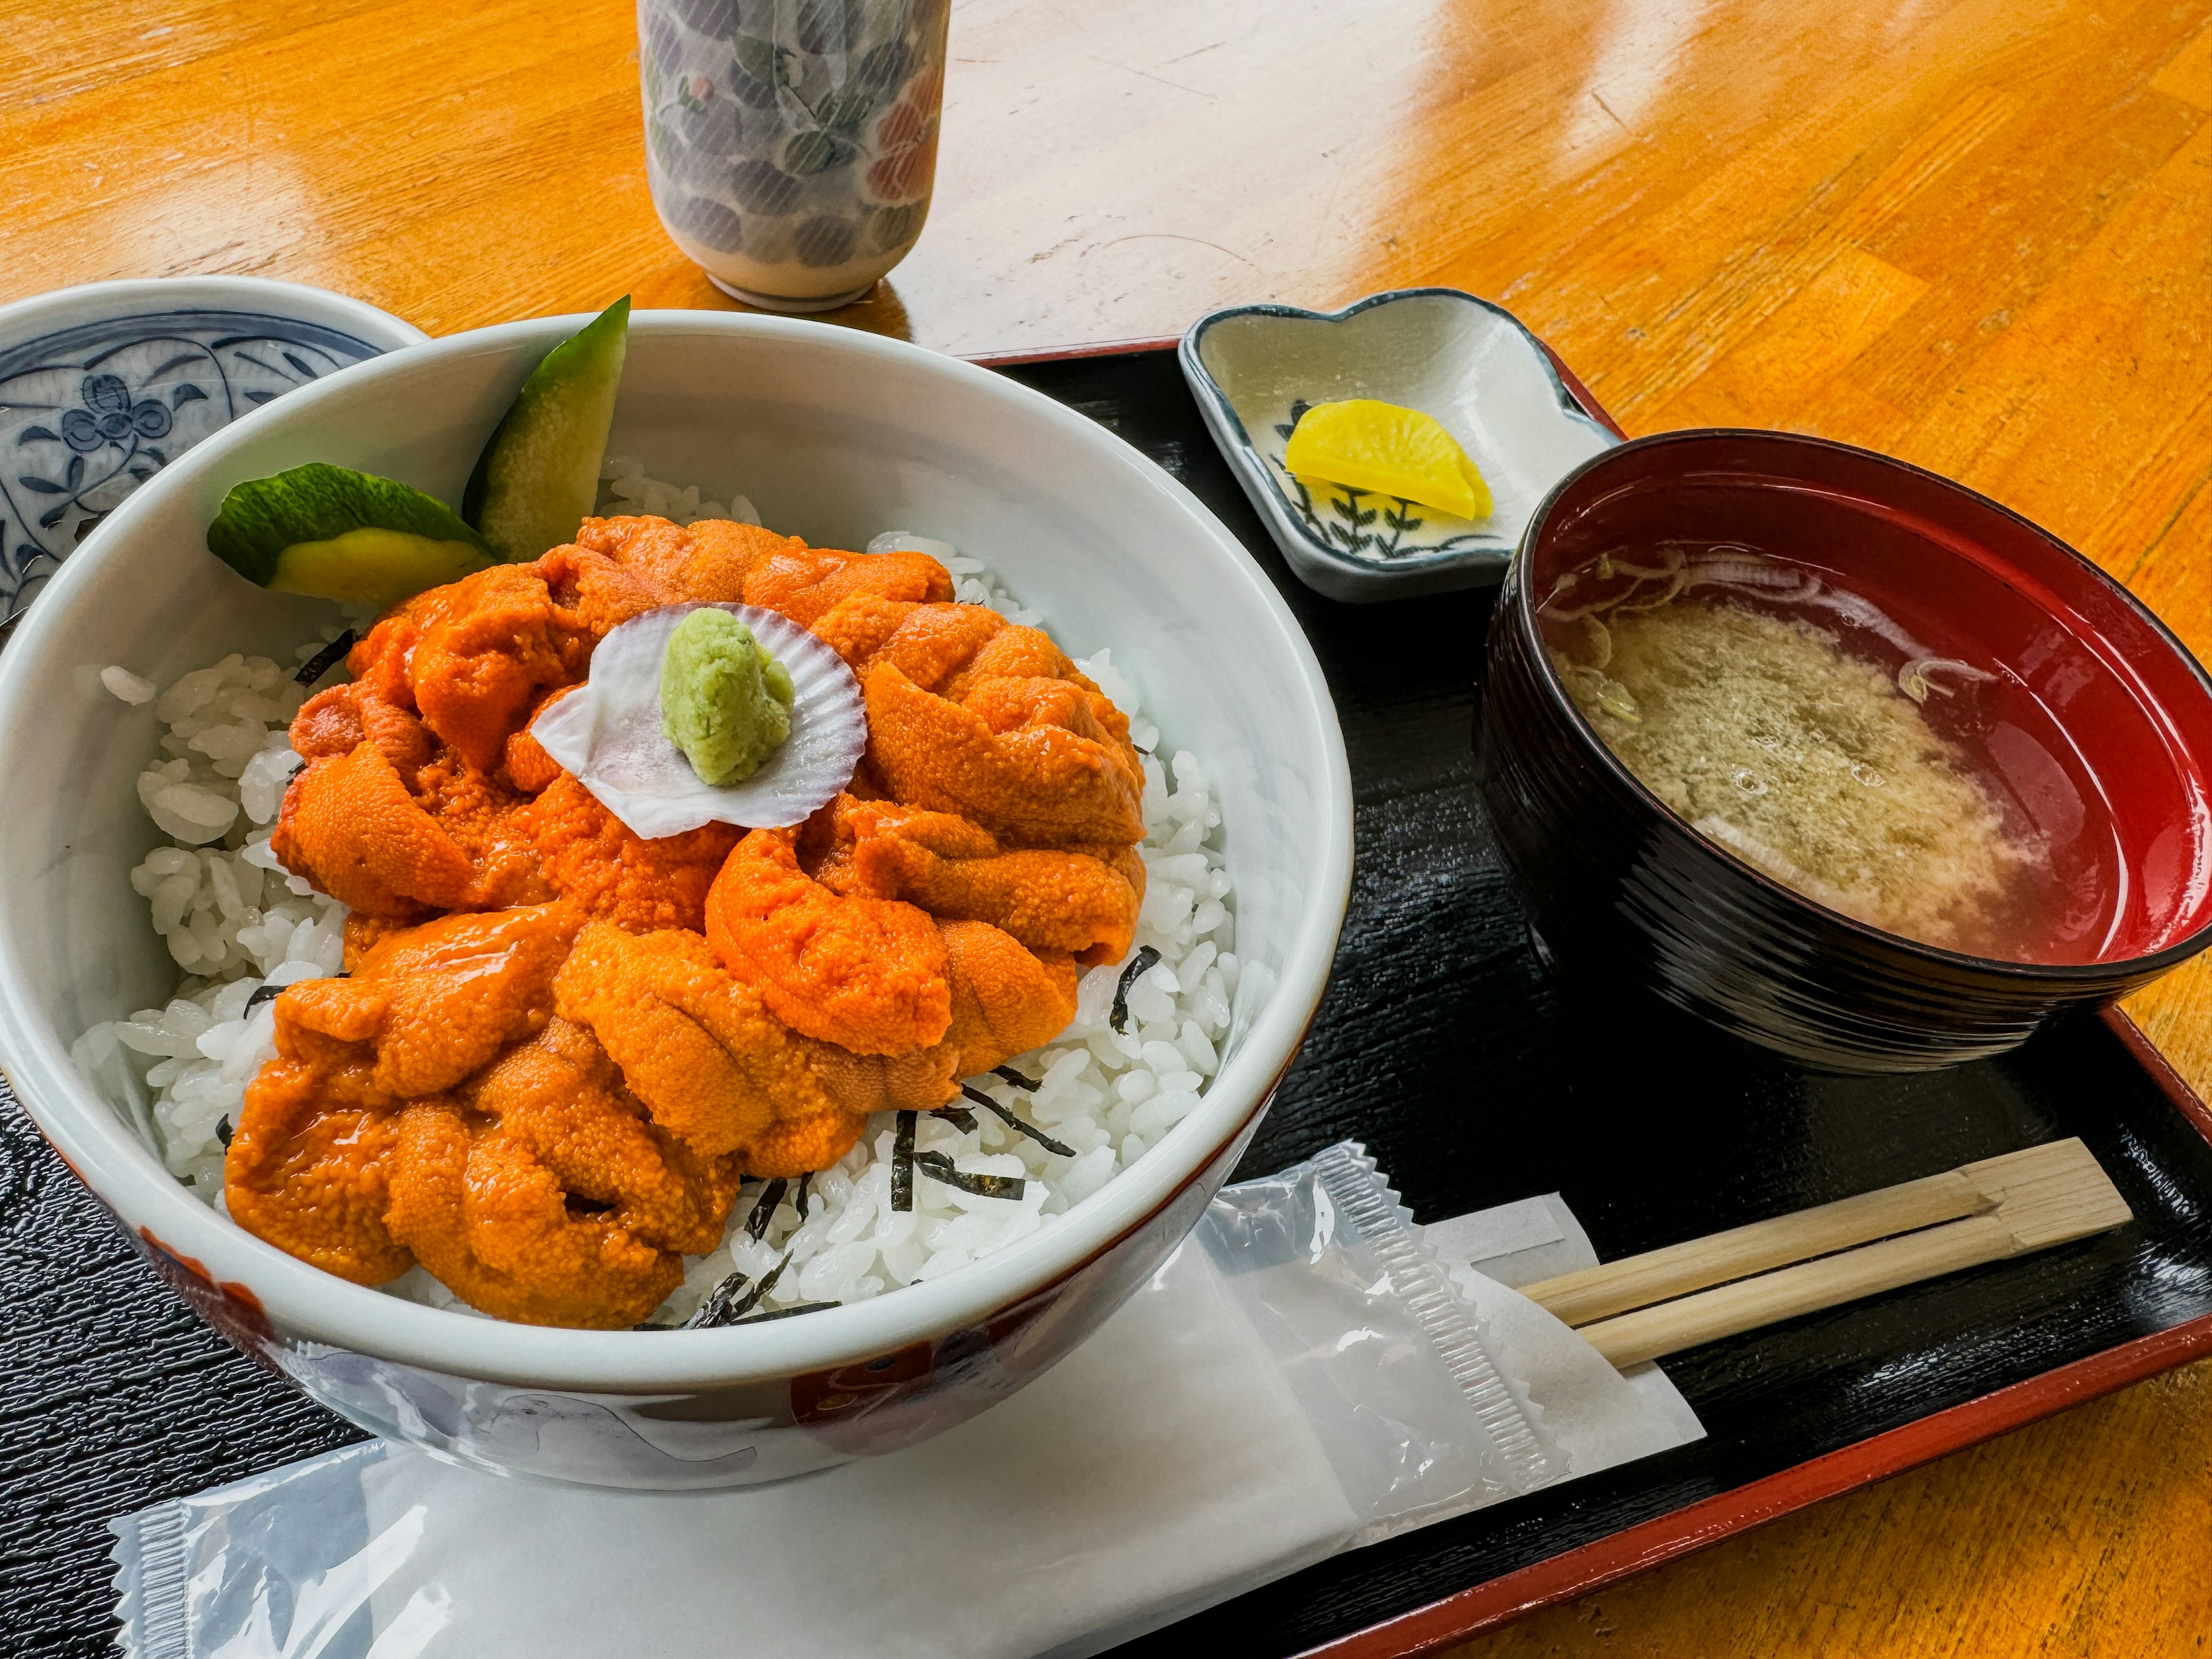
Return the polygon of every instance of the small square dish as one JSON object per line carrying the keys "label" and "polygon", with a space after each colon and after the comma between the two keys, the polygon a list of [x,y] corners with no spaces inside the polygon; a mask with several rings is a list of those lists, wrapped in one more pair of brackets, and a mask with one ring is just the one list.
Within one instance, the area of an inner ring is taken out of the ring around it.
{"label": "small square dish", "polygon": [[[1542,343],[1507,311],[1461,290],[1433,288],[1384,291],[1330,314],[1269,304],[1231,307],[1205,316],[1182,338],[1178,362],[1210,432],[1296,574],[1313,589],[1338,600],[1369,602],[1492,584],[1501,580],[1534,507],[1565,475],[1620,440],[1576,401]],[[1466,449],[1491,489],[1495,507],[1489,518],[1468,522],[1413,502],[1296,478],[1283,467],[1284,444],[1307,405],[1352,398],[1373,398],[1421,410],[1439,421]]]}

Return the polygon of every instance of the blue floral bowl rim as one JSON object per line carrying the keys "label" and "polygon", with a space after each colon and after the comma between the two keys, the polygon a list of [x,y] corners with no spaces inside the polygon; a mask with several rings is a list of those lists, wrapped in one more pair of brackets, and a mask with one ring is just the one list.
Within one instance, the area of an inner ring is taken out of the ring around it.
{"label": "blue floral bowl rim", "polygon": [[1315,537],[1297,516],[1236,410],[1200,356],[1201,338],[1215,324],[1247,314],[1340,324],[1366,310],[1411,298],[1441,297],[1473,305],[1504,321],[1533,346],[1564,415],[1592,428],[1610,449],[1624,441],[1583,405],[1561,379],[1558,364],[1540,338],[1505,307],[1462,289],[1440,285],[1382,290],[1329,313],[1270,301],[1220,308],[1199,319],[1182,335],[1176,350],[1188,380],[1201,386],[1269,489],[1281,519],[1307,550],[1340,568],[1382,580],[1442,568],[1510,566],[1520,538],[1497,536],[1494,545],[1415,554],[1385,563],[1358,559]]}
{"label": "blue floral bowl rim", "polygon": [[[313,284],[277,278],[216,273],[105,279],[22,296],[0,304],[0,368],[11,374],[33,366],[35,354],[47,349],[70,349],[100,331],[143,325],[151,331],[167,325],[205,329],[230,318],[243,325],[277,325],[313,331],[380,356],[426,343],[432,337],[411,323],[362,300]],[[0,646],[4,646],[29,607],[17,586],[0,592]],[[58,553],[34,542],[32,550],[58,564],[75,549]]]}
{"label": "blue floral bowl rim", "polygon": [[[404,319],[360,299],[316,285],[283,279],[226,274],[105,279],[27,295],[0,304],[0,346],[50,311],[58,313],[81,305],[98,313],[78,321],[120,321],[180,311],[231,310],[283,317],[357,333],[356,337],[388,352],[425,343],[433,337]],[[58,319],[39,332],[56,331],[72,324]]]}

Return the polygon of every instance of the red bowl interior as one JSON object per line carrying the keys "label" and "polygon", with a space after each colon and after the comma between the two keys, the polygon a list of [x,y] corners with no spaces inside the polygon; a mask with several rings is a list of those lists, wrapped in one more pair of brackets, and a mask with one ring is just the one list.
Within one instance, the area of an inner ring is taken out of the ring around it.
{"label": "red bowl interior", "polygon": [[1734,543],[1812,567],[1834,586],[1869,599],[1937,654],[1961,659],[1998,675],[1965,702],[1929,698],[1929,722],[1976,751],[2048,848],[2057,890],[2045,963],[2115,963],[2157,954],[2212,925],[2212,681],[2148,612],[2089,562],[2015,514],[1936,476],[1860,450],[1784,434],[1710,432],[1620,453],[1567,487],[1528,555],[1532,599],[1601,552],[1669,542]]}

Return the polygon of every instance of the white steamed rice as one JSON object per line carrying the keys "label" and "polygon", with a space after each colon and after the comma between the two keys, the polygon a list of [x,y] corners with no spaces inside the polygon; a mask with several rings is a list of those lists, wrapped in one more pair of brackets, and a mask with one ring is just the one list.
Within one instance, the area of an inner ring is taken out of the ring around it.
{"label": "white steamed rice", "polygon": [[[1023,1178],[1019,1199],[971,1195],[915,1167],[911,1211],[890,1208],[895,1116],[880,1114],[846,1158],[805,1182],[744,1183],[720,1249],[688,1261],[684,1282],[654,1316],[656,1323],[680,1322],[731,1274],[774,1279],[753,1311],[865,1299],[903,1285],[936,1279],[1050,1225],[1147,1152],[1198,1104],[1231,1030],[1232,1010],[1255,1007],[1271,988],[1268,969],[1239,963],[1211,780],[1188,750],[1161,764],[1157,727],[1142,717],[1135,690],[1104,650],[1079,665],[1130,719],[1132,738],[1145,753],[1147,889],[1135,939],[1160,959],[1131,986],[1126,1033],[1109,1024],[1120,965],[1085,972],[1073,1023],[1051,1044],[1012,1063],[1038,1085],[1032,1093],[994,1076],[969,1083],[1073,1151],[1058,1156],[978,1108],[970,1131],[929,1114],[919,1117],[914,1150],[944,1152],[962,1172]],[[161,690],[122,666],[107,668],[102,680],[125,702],[155,702],[163,753],[139,778],[140,801],[167,838],[131,875],[185,977],[167,1005],[92,1028],[73,1047],[78,1068],[121,1105],[174,1175],[220,1208],[224,1137],[255,1072],[275,1054],[270,1001],[246,1007],[259,988],[339,972],[345,908],[283,871],[268,849],[269,830],[298,759],[285,728],[307,692],[273,661],[234,654]],[[600,510],[759,521],[743,496],[726,506],[647,477],[640,463],[614,459],[604,468]],[[869,543],[872,553],[906,548],[937,556],[954,575],[957,598],[1038,625],[981,562],[926,538],[891,532]],[[386,1289],[434,1306],[473,1311],[418,1267]],[[295,653],[302,663],[341,631],[336,623]],[[773,1194],[774,1212],[757,1223],[753,1212]]]}

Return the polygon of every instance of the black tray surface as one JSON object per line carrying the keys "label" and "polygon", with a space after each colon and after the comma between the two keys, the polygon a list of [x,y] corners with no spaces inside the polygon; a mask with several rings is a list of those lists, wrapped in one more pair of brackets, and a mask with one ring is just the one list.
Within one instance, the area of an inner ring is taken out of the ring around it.
{"label": "black tray surface", "polygon": [[[1488,592],[1360,607],[1322,599],[1294,580],[1208,438],[1166,350],[1023,364],[1004,371],[1097,419],[1180,478],[1241,538],[1299,617],[1330,679],[1349,750],[1358,814],[1354,888],[1332,985],[1308,1043],[1234,1178],[1265,1174],[1349,1135],[1364,1139],[1422,1219],[1559,1190],[1608,1259],[2072,1134],[2094,1149],[2137,1218],[2115,1232],[1684,1352],[1666,1365],[1711,1432],[1707,1440],[1324,1562],[1118,1651],[1286,1655],[2212,1310],[2212,1151],[2104,1023],[2084,1018],[2049,1031],[2014,1054],[1941,1075],[1881,1080],[1812,1076],[1642,1007],[1609,986],[1550,978],[1531,948],[1475,792],[1469,740]],[[108,1516],[357,1440],[361,1433],[244,1360],[171,1296],[9,1100],[0,1097],[0,1625],[11,1656],[101,1655],[109,1648]]]}

